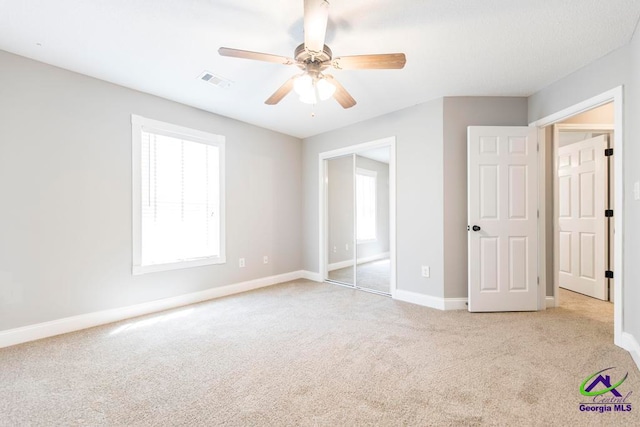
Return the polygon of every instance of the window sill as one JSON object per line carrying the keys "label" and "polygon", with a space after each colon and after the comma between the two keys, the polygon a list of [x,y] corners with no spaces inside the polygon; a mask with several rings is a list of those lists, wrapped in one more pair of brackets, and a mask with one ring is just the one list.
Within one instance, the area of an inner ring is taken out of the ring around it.
{"label": "window sill", "polygon": [[226,263],[226,259],[223,257],[208,257],[204,258],[201,258],[170,263],[147,265],[133,265],[133,275],[139,275],[156,272],[165,271],[188,268]]}

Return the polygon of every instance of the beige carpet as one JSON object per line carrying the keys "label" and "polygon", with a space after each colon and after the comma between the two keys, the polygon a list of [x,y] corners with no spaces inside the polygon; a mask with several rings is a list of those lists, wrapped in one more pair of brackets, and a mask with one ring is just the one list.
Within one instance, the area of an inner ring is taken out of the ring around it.
{"label": "beige carpet", "polygon": [[[0,350],[0,426],[103,425],[118,426],[161,425],[417,425],[559,425],[640,425],[640,376],[628,353],[612,344],[612,305],[563,291],[564,307],[535,313],[471,314],[465,311],[443,312],[333,285],[297,281],[210,302]],[[618,389],[622,392],[634,391],[632,413],[581,413],[577,405],[585,399],[579,392],[579,385],[588,375],[611,366],[630,372],[628,380]]]}
{"label": "beige carpet", "polygon": [[391,264],[389,259],[379,260],[357,265],[357,285],[362,288],[370,289],[386,293],[390,293]]}
{"label": "beige carpet", "polygon": [[[357,265],[357,276],[356,278],[358,287],[386,293],[390,293],[391,264],[389,259],[382,259],[384,260],[373,261]],[[328,272],[329,279],[348,284],[354,284],[353,270],[353,266]]]}

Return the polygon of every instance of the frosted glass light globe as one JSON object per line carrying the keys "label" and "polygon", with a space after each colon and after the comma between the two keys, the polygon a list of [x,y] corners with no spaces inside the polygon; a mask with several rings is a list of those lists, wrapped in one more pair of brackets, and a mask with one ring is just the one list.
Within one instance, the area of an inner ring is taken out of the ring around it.
{"label": "frosted glass light globe", "polygon": [[296,79],[294,82],[294,88],[295,92],[302,96],[308,94],[313,91],[313,80],[311,76],[307,74],[304,74]]}
{"label": "frosted glass light globe", "polygon": [[316,83],[316,87],[318,95],[321,100],[325,100],[329,98],[335,93],[336,87],[324,78],[321,78]]}

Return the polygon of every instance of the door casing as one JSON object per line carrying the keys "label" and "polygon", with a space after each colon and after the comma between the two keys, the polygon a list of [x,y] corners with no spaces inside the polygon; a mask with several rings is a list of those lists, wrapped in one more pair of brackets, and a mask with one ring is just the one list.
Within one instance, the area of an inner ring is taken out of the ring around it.
{"label": "door casing", "polygon": [[[623,86],[617,87],[533,122],[529,124],[538,128],[538,139],[540,146],[539,158],[544,159],[547,148],[545,127],[556,124],[576,115],[611,102],[614,102],[614,137],[611,146],[614,150],[613,162],[614,166],[613,182],[614,192],[614,224],[615,230],[613,248],[615,284],[614,293],[614,343],[619,346],[628,350],[632,348],[623,326],[624,284],[623,246],[624,234],[624,147]],[[546,235],[543,231],[540,235],[539,248],[539,266],[541,289],[546,291],[546,273],[548,264],[553,262],[546,250]],[[545,215],[546,209],[546,199],[553,197],[552,193],[548,195],[544,186],[539,198],[540,220],[539,225],[542,230],[546,230],[547,222],[553,220]],[[547,308],[557,306],[557,287],[554,285],[554,297],[546,297]],[[545,176],[546,168],[545,162],[539,162],[542,172],[540,176]]]}

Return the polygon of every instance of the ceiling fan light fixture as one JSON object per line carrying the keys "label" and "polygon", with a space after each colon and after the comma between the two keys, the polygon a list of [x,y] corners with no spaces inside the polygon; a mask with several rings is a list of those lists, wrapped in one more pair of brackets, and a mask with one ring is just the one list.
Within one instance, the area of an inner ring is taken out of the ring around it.
{"label": "ceiling fan light fixture", "polygon": [[356,101],[334,76],[321,74],[329,67],[339,70],[386,69],[403,69],[407,60],[404,53],[398,53],[355,55],[334,58],[332,51],[325,43],[327,34],[330,0],[304,0],[303,30],[304,42],[295,48],[293,58],[258,52],[222,47],[218,49],[219,55],[294,66],[303,71],[302,75],[292,76],[283,84],[264,102],[268,105],[276,105],[291,92],[295,91],[300,97],[300,101],[305,103],[314,104],[321,100],[325,100],[333,96],[338,103],[345,109],[351,108],[356,105]]}
{"label": "ceiling fan light fixture", "polygon": [[294,90],[298,95],[303,96],[308,94],[313,91],[313,78],[308,74],[304,74],[295,79],[294,85]]}
{"label": "ceiling fan light fixture", "polygon": [[318,100],[315,91],[311,91],[311,92],[304,94],[300,95],[299,100],[304,103],[309,104],[313,104],[313,105],[317,104]]}
{"label": "ceiling fan light fixture", "polygon": [[333,96],[335,92],[336,88],[333,84],[329,82],[323,77],[316,82],[316,87],[318,95],[321,100],[326,100]]}
{"label": "ceiling fan light fixture", "polygon": [[319,101],[323,101],[330,98],[334,94],[336,87],[325,79],[323,75],[315,78],[308,74],[303,74],[294,81],[294,90],[299,96],[301,102],[309,104],[315,104]]}

